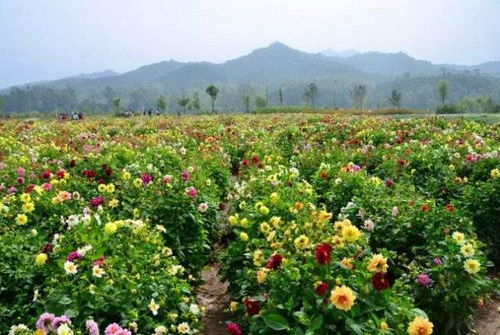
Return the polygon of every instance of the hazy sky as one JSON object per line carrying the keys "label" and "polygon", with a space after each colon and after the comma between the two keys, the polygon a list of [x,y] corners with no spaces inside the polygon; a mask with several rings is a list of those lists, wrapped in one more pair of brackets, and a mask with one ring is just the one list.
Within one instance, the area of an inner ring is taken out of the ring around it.
{"label": "hazy sky", "polygon": [[417,58],[439,62],[475,64],[491,60],[500,60],[500,0],[253,0],[0,0],[0,87],[39,80],[52,79],[80,73],[111,69],[122,72],[147,64],[164,60],[198,61],[203,60],[218,62],[237,57],[278,40],[300,50],[316,52],[329,48],[335,50],[354,49],[362,51],[405,52]]}

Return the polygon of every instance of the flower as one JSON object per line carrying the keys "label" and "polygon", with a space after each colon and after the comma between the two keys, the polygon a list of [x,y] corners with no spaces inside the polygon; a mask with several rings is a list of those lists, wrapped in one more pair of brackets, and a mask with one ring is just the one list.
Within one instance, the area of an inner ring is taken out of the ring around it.
{"label": "flower", "polygon": [[98,265],[94,265],[92,268],[92,272],[94,277],[101,278],[105,274],[105,270],[99,266]]}
{"label": "flower", "polygon": [[279,268],[283,260],[283,258],[281,254],[277,253],[272,256],[271,257],[268,261],[265,268],[274,270],[278,268]]}
{"label": "flower", "polygon": [[443,262],[441,258],[437,257],[438,258],[434,258],[433,261],[434,264],[439,266],[443,264]]}
{"label": "flower", "polygon": [[500,170],[497,168],[493,169],[492,169],[490,173],[491,177],[491,178],[495,179],[500,178]]}
{"label": "flower", "polygon": [[386,273],[388,268],[387,259],[380,254],[375,254],[368,265],[367,268],[370,272],[381,272]]}
{"label": "flower", "polygon": [[208,204],[206,203],[200,203],[198,207],[198,211],[202,213],[205,213],[208,209]]}
{"label": "flower", "polygon": [[475,251],[473,246],[471,245],[473,244],[467,243],[469,244],[464,244],[461,248],[461,253],[466,257],[472,257],[474,255]]}
{"label": "flower", "polygon": [[370,219],[368,219],[363,222],[363,224],[364,228],[368,231],[373,231],[375,227],[375,226],[374,222]]}
{"label": "flower", "polygon": [[373,286],[377,291],[381,291],[386,289],[390,287],[390,283],[389,279],[385,273],[381,272],[376,272],[372,277],[371,281]]}
{"label": "flower", "polygon": [[73,331],[71,329],[68,325],[68,324],[65,323],[58,327],[57,331],[57,335],[73,335]]}
{"label": "flower", "polygon": [[154,330],[154,335],[162,335],[168,332],[167,328],[165,326],[157,326]]}
{"label": "flower", "polygon": [[340,263],[341,263],[341,265],[344,269],[351,270],[353,268],[353,264],[352,263],[353,259],[351,258],[343,258]]}
{"label": "flower", "polygon": [[270,214],[268,213],[270,212],[269,208],[263,205],[259,207],[259,212],[264,215]]}
{"label": "flower", "polygon": [[66,261],[64,264],[64,268],[67,274],[75,275],[78,271],[78,267],[74,262],[70,261]]}
{"label": "flower", "polygon": [[62,316],[56,317],[53,318],[51,326],[52,329],[58,329],[61,325],[66,324],[71,324],[71,322],[69,318],[67,316],[63,315]]}
{"label": "flower", "polygon": [[86,326],[87,332],[88,330],[89,335],[99,335],[99,331],[98,324],[93,320],[87,320],[85,324]]}
{"label": "flower", "polygon": [[358,229],[358,228],[352,225],[347,225],[349,226],[344,226],[344,228],[342,230],[342,237],[344,240],[345,241],[350,242],[354,242],[359,239],[360,235],[361,237],[361,233]]}
{"label": "flower", "polygon": [[416,317],[409,325],[407,331],[409,335],[428,335],[432,334],[433,330],[433,323],[422,317]]}
{"label": "flower", "polygon": [[190,332],[190,328],[188,323],[186,322],[180,323],[177,327],[178,332],[182,334],[186,334]]}
{"label": "flower", "polygon": [[140,178],[143,184],[147,185],[147,184],[151,183],[153,178],[150,174],[145,173],[143,174],[142,174]]}
{"label": "flower", "polygon": [[349,311],[352,307],[356,298],[353,293],[353,292],[348,286],[343,285],[341,286],[336,286],[334,290],[332,291],[330,299],[336,308],[345,311]]}
{"label": "flower", "polygon": [[267,274],[270,270],[267,268],[262,268],[257,271],[257,281],[259,284],[263,284],[265,282],[267,275]]}
{"label": "flower", "polygon": [[17,215],[15,220],[18,225],[25,225],[28,221],[28,217],[24,214],[19,214]]}
{"label": "flower", "polygon": [[244,301],[245,306],[246,306],[247,313],[250,317],[251,316],[258,314],[260,311],[260,305],[258,301],[254,301],[248,298],[247,297]]}
{"label": "flower", "polygon": [[432,281],[429,275],[422,273],[417,276],[417,283],[422,286],[428,286]]}
{"label": "flower", "polygon": [[195,187],[188,187],[186,190],[187,195],[192,198],[195,198],[196,197],[198,193]]}
{"label": "flower", "polygon": [[110,323],[106,328],[104,332],[105,335],[114,335],[121,331],[123,329],[116,323]]}
{"label": "flower", "polygon": [[160,307],[160,305],[156,303],[154,299],[151,299],[151,300],[148,306],[151,311],[154,314],[152,315],[157,315]]}
{"label": "flower", "polygon": [[317,282],[315,285],[315,293],[320,296],[323,296],[328,290],[328,286],[326,282]]}
{"label": "flower", "polygon": [[36,323],[36,328],[39,329],[47,330],[48,331],[51,327],[53,321],[55,317],[55,315],[54,314],[45,312],[46,313],[41,314]]}
{"label": "flower", "polygon": [[464,262],[464,269],[470,274],[474,274],[480,271],[481,264],[480,263],[480,262],[474,259],[469,259]]}
{"label": "flower", "polygon": [[458,232],[454,232],[452,235],[453,240],[458,244],[461,245],[465,243],[465,235],[462,233]]}
{"label": "flower", "polygon": [[389,328],[388,324],[384,321],[382,321],[379,326],[379,329],[383,332],[384,332],[389,329]]}
{"label": "flower", "polygon": [[80,260],[83,256],[82,254],[77,251],[74,251],[70,252],[67,258],[67,261],[73,262],[75,260]]}
{"label": "flower", "polygon": [[181,177],[183,181],[189,181],[190,177],[190,175],[189,171],[185,170],[181,173]]}
{"label": "flower", "polygon": [[39,253],[35,258],[35,264],[39,266],[45,265],[48,259],[48,255],[45,253]]}
{"label": "flower", "polygon": [[302,249],[306,248],[309,244],[309,238],[305,235],[300,235],[299,237],[295,239],[294,244],[297,249]]}
{"label": "flower", "polygon": [[248,241],[249,238],[247,233],[243,232],[241,232],[239,236],[240,240],[245,242]]}
{"label": "flower", "polygon": [[111,235],[115,233],[117,231],[118,227],[116,223],[112,222],[109,222],[105,224],[104,228],[104,232],[107,234]]}
{"label": "flower", "polygon": [[89,204],[91,207],[95,208],[100,206],[104,204],[104,198],[102,196],[98,196],[90,199]]}
{"label": "flower", "polygon": [[237,324],[233,322],[229,322],[226,327],[227,332],[232,335],[242,335],[242,332],[238,324]]}
{"label": "flower", "polygon": [[320,244],[316,247],[315,254],[315,258],[318,263],[323,265],[326,264],[330,263],[331,259],[331,256],[332,248],[329,244],[325,243],[321,244]]}

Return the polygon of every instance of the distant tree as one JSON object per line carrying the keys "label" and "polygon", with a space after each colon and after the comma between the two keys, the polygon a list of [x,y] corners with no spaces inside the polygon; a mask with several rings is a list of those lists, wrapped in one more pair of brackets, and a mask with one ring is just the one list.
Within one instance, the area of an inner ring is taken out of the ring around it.
{"label": "distant tree", "polygon": [[364,100],[367,94],[367,89],[366,85],[361,84],[357,84],[354,88],[350,90],[350,95],[353,101],[356,108],[361,110],[362,111],[363,110]]}
{"label": "distant tree", "polygon": [[[188,103],[189,105],[190,99],[186,97],[184,97],[178,100],[178,104],[183,108],[184,113],[186,113],[186,110]],[[177,114],[180,115],[180,113]]]}
{"label": "distant tree", "polygon": [[438,84],[437,90],[438,92],[439,98],[441,102],[441,105],[444,105],[448,96],[448,86],[446,82],[444,81],[440,81]]}
{"label": "distant tree", "polygon": [[267,106],[267,103],[265,98],[261,96],[257,96],[255,99],[255,107],[258,108],[263,108]]}
{"label": "distant tree", "polygon": [[278,92],[279,98],[279,102],[282,107],[284,103],[283,102],[283,93],[281,88],[280,87]]}
{"label": "distant tree", "polygon": [[[2,96],[0,94],[0,113],[2,112],[3,108],[4,101]],[[5,113],[4,118],[7,118]]]}
{"label": "distant tree", "polygon": [[250,97],[247,95],[246,94],[243,98],[243,102],[245,106],[245,111],[246,113],[250,113]]}
{"label": "distant tree", "polygon": [[402,93],[397,90],[398,89],[393,89],[391,93],[391,95],[388,99],[391,104],[398,109],[402,108],[401,107]]}
{"label": "distant tree", "polygon": [[265,92],[265,96],[266,106],[269,105],[269,100],[268,87],[266,86]]}
{"label": "distant tree", "polygon": [[106,86],[103,92],[103,96],[105,100],[107,106],[110,107],[113,105],[113,100],[115,99],[116,93],[114,89],[108,86]]}
{"label": "distant tree", "polygon": [[195,113],[199,113],[200,109],[201,109],[201,105],[198,92],[194,92],[189,105],[189,109],[195,112]]}
{"label": "distant tree", "polygon": [[211,85],[206,88],[206,93],[210,96],[211,100],[211,103],[212,113],[215,113],[215,102],[217,98],[218,92],[219,94],[219,89],[213,85]]}
{"label": "distant tree", "polygon": [[113,99],[113,105],[116,113],[120,113],[121,111],[121,102],[120,98],[115,98],[117,99]]}
{"label": "distant tree", "polygon": [[163,96],[161,96],[157,101],[157,109],[162,112],[165,112],[166,108],[167,105],[165,100]]}
{"label": "distant tree", "polygon": [[311,105],[314,110],[315,107],[315,100],[318,93],[318,88],[316,84],[314,83],[310,83],[307,88],[305,92],[304,91],[304,96],[307,102]]}

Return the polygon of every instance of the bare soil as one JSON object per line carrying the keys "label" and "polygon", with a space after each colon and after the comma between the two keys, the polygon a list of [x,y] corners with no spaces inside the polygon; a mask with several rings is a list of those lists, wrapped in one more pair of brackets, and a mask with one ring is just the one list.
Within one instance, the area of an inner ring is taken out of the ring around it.
{"label": "bare soil", "polygon": [[481,335],[500,335],[500,297],[497,296],[489,303],[479,309],[476,314],[475,319],[475,326],[476,334]]}

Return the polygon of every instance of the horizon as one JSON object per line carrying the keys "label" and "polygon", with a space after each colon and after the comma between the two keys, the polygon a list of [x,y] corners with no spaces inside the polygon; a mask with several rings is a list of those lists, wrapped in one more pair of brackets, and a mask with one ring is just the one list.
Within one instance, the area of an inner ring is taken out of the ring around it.
{"label": "horizon", "polygon": [[124,73],[146,65],[171,59],[181,62],[205,61],[218,64],[244,55],[277,41],[298,50],[310,53],[319,53],[326,49],[337,51],[353,49],[360,52],[405,53],[419,60],[427,60],[437,64],[475,65],[490,61],[500,60],[500,35],[495,33],[495,27],[500,17],[500,3],[493,0],[483,0],[473,3],[463,0],[422,1],[416,4],[409,0],[364,1],[354,8],[352,1],[342,0],[334,3],[326,0],[316,0],[306,5],[297,0],[251,1],[234,2],[227,0],[217,0],[209,4],[202,1],[190,0],[182,2],[151,0],[140,2],[111,0],[105,3],[94,0],[78,3],[71,3],[59,0],[0,2],[0,50],[0,88],[35,82],[52,80],[108,70]]}

